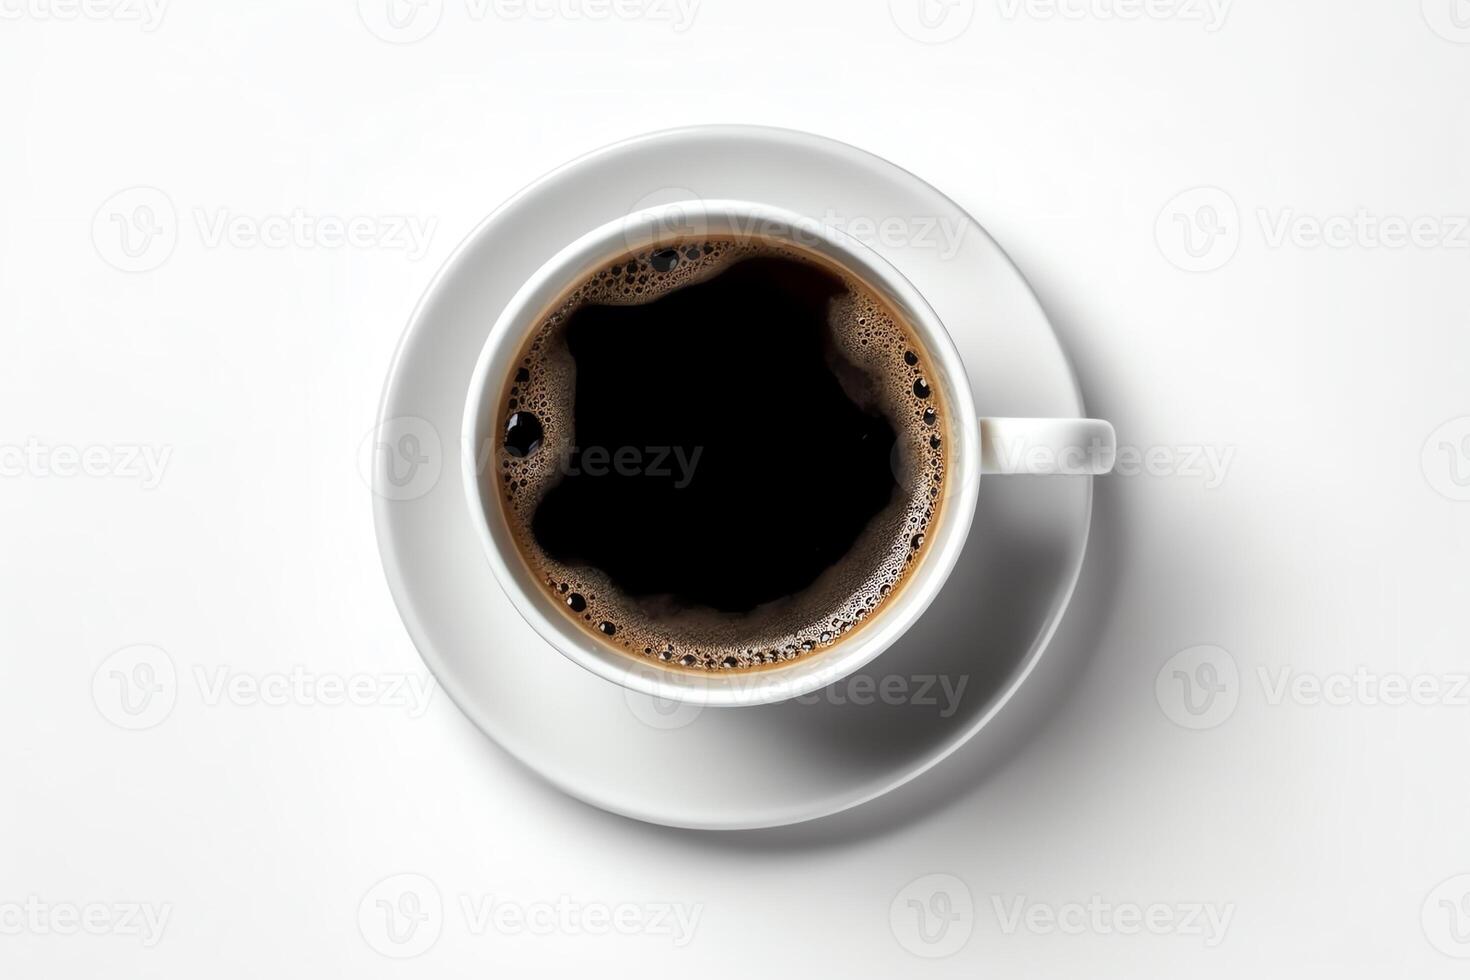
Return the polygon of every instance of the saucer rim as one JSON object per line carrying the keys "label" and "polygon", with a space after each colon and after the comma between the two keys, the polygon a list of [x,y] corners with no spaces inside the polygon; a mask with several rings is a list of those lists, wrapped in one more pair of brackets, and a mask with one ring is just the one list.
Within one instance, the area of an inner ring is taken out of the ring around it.
{"label": "saucer rim", "polygon": [[[518,764],[567,795],[597,809],[651,824],[684,829],[713,831],[761,829],[798,824],[844,812],[891,793],[935,768],[973,740],[1018,693],[1049,648],[1076,591],[1090,540],[1095,489],[1092,477],[1067,477],[1086,482],[1075,557],[1064,583],[1058,582],[1042,629],[987,706],[972,722],[918,762],[903,765],[896,776],[862,793],[817,801],[796,812],[743,819],[707,820],[673,819],[657,810],[605,799],[588,792],[558,767],[534,764],[485,719],[429,637],[428,631],[408,599],[410,587],[391,531],[393,499],[380,488],[381,470],[373,469],[373,524],[382,569],[395,607],[416,650],[450,700],[486,736]],[[393,420],[392,403],[409,352],[427,331],[425,315],[449,280],[459,273],[475,243],[497,220],[555,177],[633,148],[674,141],[738,137],[800,145],[819,152],[839,153],[856,162],[885,169],[921,185],[967,219],[1021,284],[1065,369],[1078,417],[1088,417],[1074,365],[1030,283],[1011,258],[974,216],[943,192],[905,168],[870,151],[836,139],[796,129],[750,124],[701,124],[660,130],[629,137],[585,152],[533,179],[497,206],[458,242],[421,293],[395,346],[379,400],[376,423],[379,428]],[[760,706],[731,706],[704,710],[739,711]]]}

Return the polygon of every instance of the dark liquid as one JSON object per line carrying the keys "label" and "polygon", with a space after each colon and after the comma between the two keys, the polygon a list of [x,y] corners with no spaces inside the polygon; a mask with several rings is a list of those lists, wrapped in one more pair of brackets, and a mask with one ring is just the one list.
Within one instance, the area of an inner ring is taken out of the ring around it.
{"label": "dark liquid", "polygon": [[[531,528],[537,545],[558,562],[598,567],[629,597],[670,596],[676,603],[738,613],[804,590],[848,552],[870,520],[889,504],[897,485],[891,461],[896,431],[873,402],[865,377],[833,348],[828,320],[829,302],[846,291],[841,279],[818,266],[781,257],[757,257],[642,305],[587,305],[572,313],[564,336],[575,365],[575,449],[569,456],[565,474],[537,506]],[[622,450],[624,466],[611,465]]]}
{"label": "dark liquid", "polygon": [[914,565],[940,503],[944,470],[942,404],[907,326],[872,291],[851,276],[791,246],[763,241],[705,241],[654,249],[612,261],[575,288],[542,317],[505,385],[492,479],[522,555],[558,606],[591,633],[631,654],[694,670],[739,669],[788,661],[836,643],[881,611]]}

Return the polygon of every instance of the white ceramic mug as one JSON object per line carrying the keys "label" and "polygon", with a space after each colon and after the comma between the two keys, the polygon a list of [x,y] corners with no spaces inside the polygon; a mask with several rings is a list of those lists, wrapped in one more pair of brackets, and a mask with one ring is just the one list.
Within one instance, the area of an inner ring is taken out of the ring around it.
{"label": "white ceramic mug", "polygon": [[[731,706],[771,703],[817,691],[869,663],[898,639],[930,605],[954,567],[971,525],[982,474],[1093,475],[1111,471],[1116,451],[1113,427],[1103,420],[976,418],[972,391],[960,354],[934,311],[904,275],[870,248],[842,231],[796,213],[749,201],[681,201],[614,220],[584,235],[550,259],[516,293],[491,329],[471,379],[462,427],[462,470],[471,516],[497,580],[521,614],[546,641],[577,664],[613,682],[648,695],[706,705]],[[929,528],[924,555],[903,586],[863,626],[828,649],[783,664],[755,669],[695,672],[662,667],[596,639],[563,611],[519,554],[500,507],[495,473],[481,473],[482,447],[498,444],[497,408],[504,384],[538,319],[576,285],[619,256],[677,240],[702,237],[761,238],[787,242],[831,260],[882,295],[907,321],[932,362],[927,376],[948,408],[945,495],[936,523]]]}

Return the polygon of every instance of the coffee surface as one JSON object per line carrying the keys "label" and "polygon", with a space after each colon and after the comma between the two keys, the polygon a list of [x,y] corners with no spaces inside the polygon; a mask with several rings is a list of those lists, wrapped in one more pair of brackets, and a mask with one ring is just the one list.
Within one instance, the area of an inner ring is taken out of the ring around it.
{"label": "coffee surface", "polygon": [[493,478],[522,556],[571,618],[628,653],[686,669],[735,669],[783,663],[833,644],[879,612],[923,551],[924,535],[938,508],[944,479],[942,407],[909,331],[877,296],[853,276],[793,246],[762,240],[711,240],[655,248],[610,262],[542,317],[505,387]]}

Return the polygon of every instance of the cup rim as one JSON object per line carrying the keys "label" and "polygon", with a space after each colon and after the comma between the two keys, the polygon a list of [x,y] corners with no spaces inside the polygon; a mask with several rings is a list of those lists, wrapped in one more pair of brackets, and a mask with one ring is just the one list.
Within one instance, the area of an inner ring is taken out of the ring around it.
{"label": "cup rim", "polygon": [[[470,380],[461,427],[461,476],[472,523],[499,586],[539,636],[572,662],[624,688],[656,698],[706,706],[746,706],[773,703],[815,692],[862,668],[884,652],[921,616],[948,578],[969,535],[980,482],[980,436],[971,385],[962,358],[949,333],[917,288],[883,256],[846,232],[798,212],[746,200],[714,199],[672,202],[605,222],[564,247],[526,280],[499,314],[483,345]],[[484,445],[496,414],[488,410],[499,394],[504,372],[521,350],[534,317],[618,251],[636,251],[662,240],[669,216],[701,222],[705,231],[716,225],[761,222],[762,238],[783,236],[850,269],[903,314],[932,358],[948,409],[949,448],[939,524],[930,531],[926,555],[882,614],[828,651],[779,665],[723,673],[685,671],[644,661],[597,641],[556,607],[519,556],[498,500],[489,502],[483,493],[477,448]]]}

